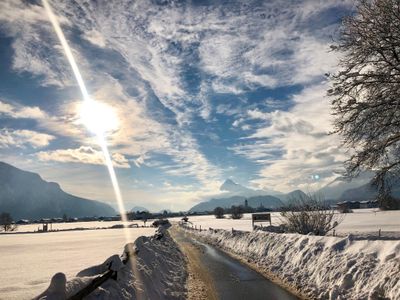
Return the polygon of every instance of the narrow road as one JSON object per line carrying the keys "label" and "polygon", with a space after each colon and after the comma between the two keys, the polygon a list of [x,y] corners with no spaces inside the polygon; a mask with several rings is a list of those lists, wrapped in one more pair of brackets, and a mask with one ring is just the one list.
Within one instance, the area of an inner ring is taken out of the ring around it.
{"label": "narrow road", "polygon": [[197,271],[203,274],[200,276],[208,289],[208,299],[233,300],[287,300],[300,299],[273,283],[257,272],[221,251],[211,246],[195,240],[178,228],[171,231],[174,238],[182,248],[183,252],[188,256],[189,266],[193,260],[199,262],[201,266],[199,271],[199,264],[195,262]]}

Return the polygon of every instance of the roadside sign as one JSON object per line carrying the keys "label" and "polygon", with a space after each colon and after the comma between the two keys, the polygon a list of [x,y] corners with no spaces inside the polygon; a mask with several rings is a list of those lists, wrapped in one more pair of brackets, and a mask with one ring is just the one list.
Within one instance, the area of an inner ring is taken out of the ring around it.
{"label": "roadside sign", "polygon": [[259,222],[269,222],[271,226],[272,225],[271,218],[271,214],[269,213],[259,213],[255,214],[252,214],[252,226],[254,230],[254,223]]}

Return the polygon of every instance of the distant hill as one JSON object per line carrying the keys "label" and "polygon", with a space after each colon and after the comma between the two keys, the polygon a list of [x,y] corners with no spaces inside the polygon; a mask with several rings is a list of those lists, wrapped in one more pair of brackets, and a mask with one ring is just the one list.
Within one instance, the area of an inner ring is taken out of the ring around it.
{"label": "distant hill", "polygon": [[213,211],[217,207],[229,208],[233,205],[244,205],[245,199],[249,200],[248,201],[248,205],[254,208],[256,208],[261,205],[267,208],[274,209],[283,206],[282,201],[278,198],[273,196],[265,195],[255,196],[247,198],[243,196],[234,196],[226,198],[212,199],[208,201],[200,203],[192,207],[189,211],[192,212],[196,212]]}
{"label": "distant hill", "polygon": [[[377,198],[378,194],[377,188],[369,183],[363,185],[356,188],[349,189],[343,192],[339,198],[338,200],[341,201],[358,201],[373,200]],[[399,184],[392,186],[392,195],[396,198],[400,198],[400,186]]]}
{"label": "distant hill", "polygon": [[340,176],[331,182],[320,189],[319,189],[317,193],[322,195],[327,200],[338,200],[345,191],[356,188],[360,187],[370,182],[374,175],[372,172],[365,171],[360,174],[357,177],[350,180],[347,178]]}
{"label": "distant hill", "polygon": [[0,161],[0,212],[9,212],[15,220],[22,219],[38,219],[43,218],[62,217],[64,213],[69,217],[102,216],[111,216],[116,214],[115,210],[107,204],[97,201],[85,199],[71,195],[63,191],[57,183],[44,181],[38,174],[21,170],[6,163]]}

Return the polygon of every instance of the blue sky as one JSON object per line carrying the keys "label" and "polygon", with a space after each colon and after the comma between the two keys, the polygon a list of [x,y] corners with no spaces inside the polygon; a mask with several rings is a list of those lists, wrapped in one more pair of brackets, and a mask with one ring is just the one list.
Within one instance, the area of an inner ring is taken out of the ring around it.
{"label": "blue sky", "polygon": [[[351,1],[81,1],[50,1],[76,57],[91,97],[111,106],[119,120],[119,127],[108,135],[108,142],[127,207],[139,205],[154,209],[185,210],[200,200],[218,194],[221,183],[228,177],[248,187],[286,192],[299,188],[305,190],[316,189],[332,181],[347,155],[341,150],[339,137],[330,134],[332,117],[325,93],[329,85],[323,74],[337,70],[338,56],[328,50],[338,33],[341,17],[350,14],[354,8]],[[0,159],[21,168],[40,173],[46,180],[59,182],[63,189],[76,195],[113,203],[113,193],[99,147],[94,136],[80,123],[78,110],[81,95],[63,51],[39,1],[2,0],[0,4]]]}

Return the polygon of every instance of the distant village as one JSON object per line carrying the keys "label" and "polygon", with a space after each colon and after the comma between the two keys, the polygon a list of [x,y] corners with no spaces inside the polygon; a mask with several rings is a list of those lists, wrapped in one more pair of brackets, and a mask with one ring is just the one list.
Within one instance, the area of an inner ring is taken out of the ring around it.
{"label": "distant village", "polygon": [[[28,224],[65,223],[99,221],[121,221],[121,217],[119,214],[114,216],[96,216],[74,217],[68,217],[65,213],[62,218],[43,218],[36,220],[21,219],[15,222],[15,224],[20,225]],[[127,219],[131,221],[136,220],[140,220],[145,222],[148,220],[159,219],[171,217],[178,217],[214,214],[214,211],[194,212],[172,212],[165,210],[163,212],[153,213],[146,210],[141,211],[131,211],[127,212]],[[346,201],[338,202],[330,208],[336,209],[341,212],[345,212],[353,209],[374,208],[378,208],[379,206],[378,200],[368,200],[364,201]],[[266,212],[271,211],[279,211],[282,209],[277,209],[273,210],[262,205],[256,208],[251,207],[247,203],[246,199],[244,205],[236,206],[232,206],[232,208],[224,209],[227,214],[233,209],[239,207],[242,213]]]}

